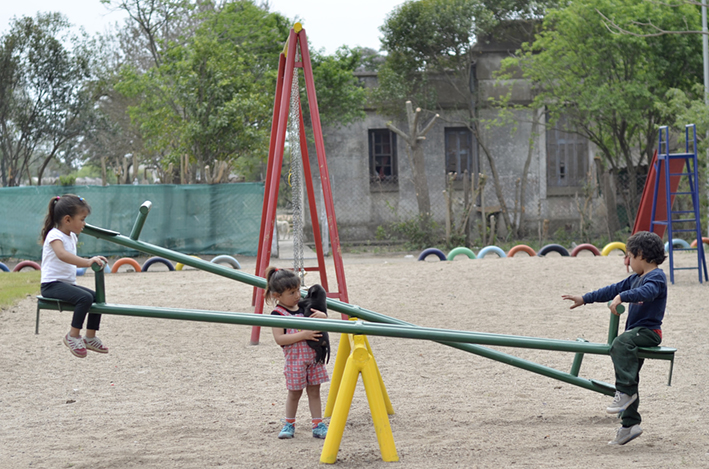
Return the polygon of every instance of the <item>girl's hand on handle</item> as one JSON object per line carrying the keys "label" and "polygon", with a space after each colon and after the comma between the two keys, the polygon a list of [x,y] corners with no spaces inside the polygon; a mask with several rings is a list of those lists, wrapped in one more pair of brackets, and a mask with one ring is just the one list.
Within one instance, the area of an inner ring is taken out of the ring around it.
{"label": "girl's hand on handle", "polygon": [[95,263],[99,265],[100,266],[104,266],[108,264],[108,261],[106,257],[102,256],[95,256],[88,259],[89,263],[90,264],[86,267],[91,267],[91,265]]}
{"label": "girl's hand on handle", "polygon": [[562,295],[562,299],[567,300],[573,301],[574,304],[569,308],[572,309],[581,306],[585,304],[582,296],[578,295]]}

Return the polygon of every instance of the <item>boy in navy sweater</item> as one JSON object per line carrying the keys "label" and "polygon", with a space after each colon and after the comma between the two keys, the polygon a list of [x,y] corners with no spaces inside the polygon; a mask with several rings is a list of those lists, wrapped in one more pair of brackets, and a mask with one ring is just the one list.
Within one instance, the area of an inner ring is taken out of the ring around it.
{"label": "boy in navy sweater", "polygon": [[662,339],[661,327],[666,307],[667,295],[666,275],[658,267],[666,258],[664,246],[660,237],[654,233],[646,232],[638,232],[629,238],[626,245],[626,252],[629,258],[629,263],[634,273],[623,281],[580,296],[576,295],[563,295],[562,298],[573,301],[572,309],[588,303],[611,301],[610,308],[612,313],[618,315],[615,307],[624,302],[629,304],[625,331],[616,338],[611,345],[610,354],[614,365],[616,394],[612,404],[607,408],[607,412],[612,414],[619,413],[622,419],[622,426],[617,432],[615,439],[609,442],[610,445],[623,445],[641,435],[638,392],[639,372],[645,360],[638,358],[638,347],[649,347],[658,346]]}

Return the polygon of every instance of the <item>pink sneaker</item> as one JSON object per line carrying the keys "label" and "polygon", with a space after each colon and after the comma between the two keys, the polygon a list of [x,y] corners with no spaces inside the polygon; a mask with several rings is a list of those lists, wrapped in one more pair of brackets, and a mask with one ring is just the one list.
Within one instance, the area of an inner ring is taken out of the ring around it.
{"label": "pink sneaker", "polygon": [[84,342],[81,337],[77,338],[71,337],[68,333],[63,339],[63,343],[69,348],[71,353],[75,356],[79,358],[85,358],[87,354],[87,351],[85,347]]}
{"label": "pink sneaker", "polygon": [[86,336],[83,340],[86,349],[89,350],[100,353],[108,353],[109,349],[103,345],[101,340],[97,336],[87,340]]}

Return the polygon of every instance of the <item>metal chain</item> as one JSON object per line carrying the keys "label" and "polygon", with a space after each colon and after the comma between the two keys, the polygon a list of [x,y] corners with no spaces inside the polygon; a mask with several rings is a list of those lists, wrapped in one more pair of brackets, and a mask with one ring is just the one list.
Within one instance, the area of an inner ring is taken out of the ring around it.
{"label": "metal chain", "polygon": [[300,119],[299,115],[300,103],[300,98],[298,78],[298,72],[296,68],[293,75],[289,115],[289,142],[291,158],[291,191],[293,211],[292,217],[293,221],[293,261],[294,271],[300,277],[302,286],[305,286],[304,277],[305,273],[304,264],[304,236],[303,229],[304,225],[302,205],[302,161],[300,143]]}

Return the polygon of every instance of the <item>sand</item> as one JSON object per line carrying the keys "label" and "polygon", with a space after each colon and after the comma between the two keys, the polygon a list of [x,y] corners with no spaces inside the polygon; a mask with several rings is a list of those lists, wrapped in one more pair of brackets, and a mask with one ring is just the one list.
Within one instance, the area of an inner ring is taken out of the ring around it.
{"label": "sand", "polygon": [[[302,398],[294,440],[277,440],[286,396],[282,353],[268,329],[262,330],[260,345],[250,345],[251,327],[105,315],[99,335],[110,349],[108,356],[92,353],[85,359],[74,358],[60,340],[71,322],[69,312],[42,311],[39,335],[34,334],[36,301],[29,297],[0,312],[0,468],[318,468],[323,441],[310,437],[307,398]],[[644,435],[624,446],[609,447],[620,420],[605,413],[610,397],[432,342],[371,336],[369,340],[395,411],[390,420],[400,462],[382,462],[362,381],[357,387],[335,466],[342,468],[516,467],[521,468],[643,467],[648,468],[709,467],[709,425],[707,417],[709,286],[698,282],[696,271],[680,271],[670,288],[663,345],[678,348],[672,386],[667,386],[669,361],[645,361],[640,388]],[[422,263],[402,254],[385,257],[346,256],[345,273],[351,303],[422,326],[596,342],[606,341],[610,313],[604,304],[588,305],[572,311],[560,295],[582,293],[618,281],[627,275],[621,256],[594,257],[588,251],[574,258],[560,256],[469,259],[460,256],[446,263],[433,257]],[[229,279],[190,269],[168,273],[157,263],[146,273],[114,273],[106,276],[108,303],[251,312],[252,288]],[[498,350],[566,371],[571,368],[573,353],[504,348]],[[608,356],[586,355],[580,376],[613,383],[612,365]],[[677,265],[691,266],[696,257],[677,255]],[[241,267],[253,274],[254,259],[244,259]],[[86,274],[78,283],[92,287],[94,278]],[[335,285],[334,269],[329,261],[329,281]],[[333,351],[341,337],[332,332]],[[323,385],[323,406],[330,385]],[[309,273],[308,283],[318,282],[316,275]],[[273,262],[287,268],[285,260]],[[327,367],[332,374],[334,358]]]}

